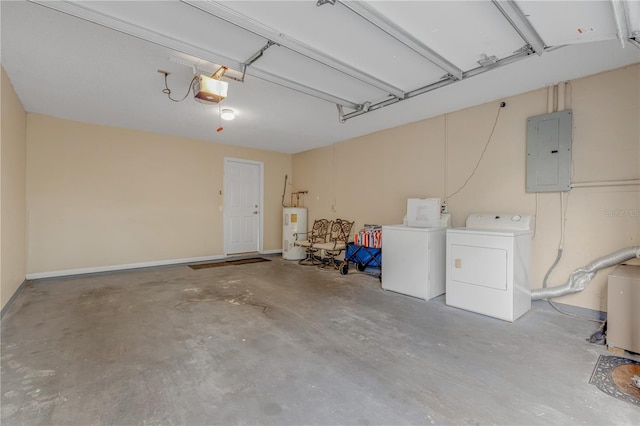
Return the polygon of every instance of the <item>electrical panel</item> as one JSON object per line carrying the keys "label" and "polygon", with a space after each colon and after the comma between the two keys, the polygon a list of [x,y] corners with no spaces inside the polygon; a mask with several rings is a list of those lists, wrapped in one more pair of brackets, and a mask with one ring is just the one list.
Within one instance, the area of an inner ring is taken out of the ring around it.
{"label": "electrical panel", "polygon": [[572,110],[563,111],[536,116],[528,118],[527,133],[526,192],[550,192],[569,191],[571,187]]}

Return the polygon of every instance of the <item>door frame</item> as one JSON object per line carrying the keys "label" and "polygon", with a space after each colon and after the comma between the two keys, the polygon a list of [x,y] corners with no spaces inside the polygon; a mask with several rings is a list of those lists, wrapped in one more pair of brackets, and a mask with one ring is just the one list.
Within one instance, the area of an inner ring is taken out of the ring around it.
{"label": "door frame", "polygon": [[255,165],[259,166],[259,186],[258,190],[259,204],[259,211],[257,228],[258,228],[257,236],[258,240],[258,253],[262,253],[264,248],[263,246],[264,224],[264,162],[231,157],[224,157],[223,180],[223,254],[225,257],[229,256],[229,245],[228,241],[229,237],[227,229],[228,217],[228,206],[226,202],[229,189],[229,180],[227,174],[229,170],[229,162],[240,163]]}

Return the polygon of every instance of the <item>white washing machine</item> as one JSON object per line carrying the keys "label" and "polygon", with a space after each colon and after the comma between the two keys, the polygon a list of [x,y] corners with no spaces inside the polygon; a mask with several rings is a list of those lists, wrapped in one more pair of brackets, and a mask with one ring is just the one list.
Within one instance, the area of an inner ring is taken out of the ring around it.
{"label": "white washing machine", "polygon": [[445,247],[446,227],[423,228],[400,225],[390,225],[382,227],[382,247],[381,284],[383,289],[411,296],[425,300],[429,300],[445,292]]}
{"label": "white washing machine", "polygon": [[530,268],[531,240],[534,221],[533,216],[513,214],[472,214],[467,219],[465,228],[448,229],[446,237],[446,304],[455,307],[512,322],[531,309]]}

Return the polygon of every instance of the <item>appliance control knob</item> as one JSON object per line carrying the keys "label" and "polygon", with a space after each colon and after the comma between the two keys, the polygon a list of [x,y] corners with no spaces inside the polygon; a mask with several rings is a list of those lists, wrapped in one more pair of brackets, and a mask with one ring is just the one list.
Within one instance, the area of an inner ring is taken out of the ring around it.
{"label": "appliance control knob", "polygon": [[521,216],[519,215],[515,215],[510,219],[515,222],[516,222],[521,220]]}

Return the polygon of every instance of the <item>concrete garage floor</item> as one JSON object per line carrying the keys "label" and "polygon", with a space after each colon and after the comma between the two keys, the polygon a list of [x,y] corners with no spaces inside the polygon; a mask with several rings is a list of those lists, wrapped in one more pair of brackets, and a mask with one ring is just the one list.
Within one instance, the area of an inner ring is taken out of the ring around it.
{"label": "concrete garage floor", "polygon": [[376,277],[354,272],[342,277],[337,271],[321,271],[272,256],[270,262],[196,270],[179,266],[29,282],[2,321],[1,392],[2,425],[108,425],[309,424],[340,425],[469,424],[639,424],[639,407],[608,396],[588,382],[599,355],[608,353],[605,347],[585,342],[598,324],[564,315],[539,305],[513,324],[445,306],[444,296],[426,302],[382,290]]}

